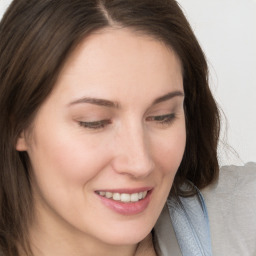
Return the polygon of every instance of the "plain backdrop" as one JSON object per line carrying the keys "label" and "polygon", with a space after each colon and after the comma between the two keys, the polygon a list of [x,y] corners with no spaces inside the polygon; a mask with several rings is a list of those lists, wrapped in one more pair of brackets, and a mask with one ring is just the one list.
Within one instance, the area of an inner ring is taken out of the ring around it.
{"label": "plain backdrop", "polygon": [[[241,165],[246,162],[251,161],[256,162],[256,0],[178,0],[194,31],[207,57],[210,70],[210,85],[212,90],[219,105],[227,117],[222,119],[222,127],[221,141],[219,147],[219,157],[221,165],[232,164],[236,164]],[[11,1],[9,0],[0,0],[0,19]]]}

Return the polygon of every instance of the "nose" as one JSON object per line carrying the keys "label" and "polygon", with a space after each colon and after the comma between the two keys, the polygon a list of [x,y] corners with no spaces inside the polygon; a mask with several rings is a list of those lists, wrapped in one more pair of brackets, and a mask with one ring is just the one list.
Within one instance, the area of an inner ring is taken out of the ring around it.
{"label": "nose", "polygon": [[144,131],[143,126],[132,125],[126,128],[128,129],[123,129],[115,138],[115,156],[112,162],[112,166],[115,172],[122,174],[126,174],[131,176],[136,179],[143,178],[147,177],[153,170],[155,166],[153,159],[151,155],[150,139],[149,138]]}

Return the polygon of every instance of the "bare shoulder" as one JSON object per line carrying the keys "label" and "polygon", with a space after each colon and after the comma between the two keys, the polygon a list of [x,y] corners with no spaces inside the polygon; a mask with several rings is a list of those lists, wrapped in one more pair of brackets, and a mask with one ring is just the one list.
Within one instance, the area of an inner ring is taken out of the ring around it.
{"label": "bare shoulder", "polygon": [[221,168],[218,181],[214,184],[209,186],[202,191],[207,207],[209,216],[211,233],[212,239],[213,255],[221,256],[222,255],[256,255],[256,203],[256,163],[251,162],[241,166],[225,166]]}

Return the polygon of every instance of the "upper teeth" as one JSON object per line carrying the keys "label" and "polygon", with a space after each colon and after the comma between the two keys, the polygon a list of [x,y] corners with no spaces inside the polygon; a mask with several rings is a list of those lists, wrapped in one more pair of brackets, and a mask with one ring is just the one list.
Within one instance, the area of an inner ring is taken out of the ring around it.
{"label": "upper teeth", "polygon": [[125,193],[119,193],[105,192],[99,191],[98,194],[107,198],[112,199],[116,201],[129,202],[136,202],[140,200],[145,198],[147,194],[147,191],[136,193],[131,194]]}

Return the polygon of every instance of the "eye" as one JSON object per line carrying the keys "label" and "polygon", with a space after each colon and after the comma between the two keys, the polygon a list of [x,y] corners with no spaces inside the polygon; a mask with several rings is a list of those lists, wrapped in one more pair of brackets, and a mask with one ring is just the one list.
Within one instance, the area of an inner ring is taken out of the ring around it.
{"label": "eye", "polygon": [[111,124],[111,120],[98,120],[100,121],[87,122],[79,121],[79,125],[83,127],[88,129],[97,130],[105,128],[108,124]]}
{"label": "eye", "polygon": [[173,122],[176,117],[177,116],[173,113],[169,114],[156,116],[150,116],[146,118],[146,121],[151,121],[155,122],[160,125],[164,126],[164,127],[169,125]]}

